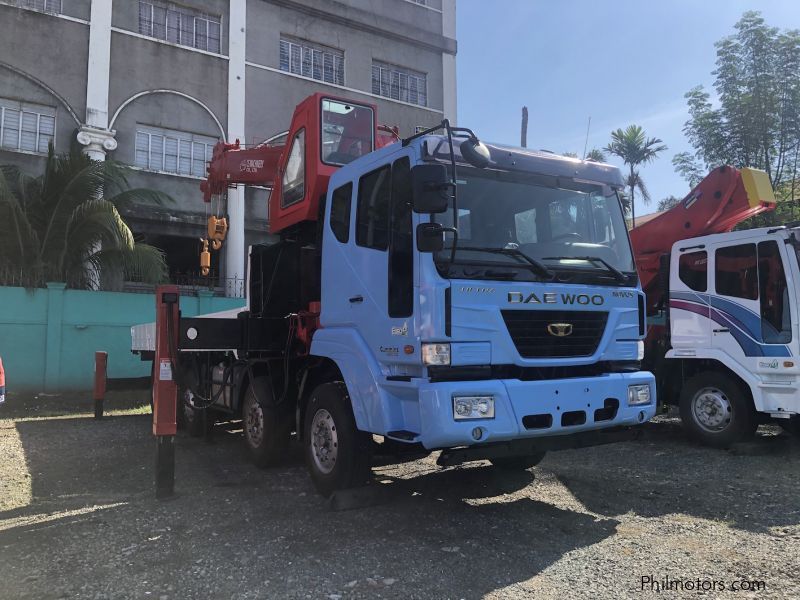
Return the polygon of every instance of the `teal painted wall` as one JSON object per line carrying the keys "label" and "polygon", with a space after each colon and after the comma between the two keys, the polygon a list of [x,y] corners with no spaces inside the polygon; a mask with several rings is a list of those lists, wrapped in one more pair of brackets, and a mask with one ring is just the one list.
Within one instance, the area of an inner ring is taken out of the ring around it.
{"label": "teal painted wall", "polygon": [[[7,391],[44,391],[51,392],[93,389],[94,351],[108,351],[108,375],[109,379],[146,377],[150,375],[150,365],[130,353],[130,326],[155,321],[155,294],[146,294],[67,290],[60,284],[48,284],[48,289],[29,290],[13,287],[0,287],[0,352],[5,370]],[[244,307],[244,299],[212,297],[202,290],[198,296],[181,296],[181,310],[184,317]]]}

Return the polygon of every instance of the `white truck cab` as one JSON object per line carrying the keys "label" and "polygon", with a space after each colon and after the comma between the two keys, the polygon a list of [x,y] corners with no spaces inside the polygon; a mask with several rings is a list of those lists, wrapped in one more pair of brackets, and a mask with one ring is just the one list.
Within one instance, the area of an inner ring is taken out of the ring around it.
{"label": "white truck cab", "polygon": [[672,246],[669,273],[669,322],[670,348],[664,357],[686,378],[680,391],[681,418],[693,436],[713,445],[727,445],[752,433],[760,422],[773,418],[788,426],[796,427],[800,412],[800,267],[800,228],[777,227],[716,234],[679,241]]}

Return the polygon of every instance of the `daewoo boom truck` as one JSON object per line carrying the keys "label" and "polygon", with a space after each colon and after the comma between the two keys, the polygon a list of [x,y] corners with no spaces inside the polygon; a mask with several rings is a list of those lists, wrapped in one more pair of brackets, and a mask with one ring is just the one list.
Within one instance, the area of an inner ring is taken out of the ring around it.
{"label": "daewoo boom truck", "polygon": [[649,323],[645,364],[656,374],[660,401],[679,407],[682,422],[692,437],[709,445],[724,447],[751,437],[759,424],[773,420],[792,432],[800,430],[800,293],[800,227],[788,226],[732,231],[735,226],[750,217],[775,208],[775,200],[767,174],[754,169],[723,166],[714,170],[675,207],[630,231],[642,285],[647,294]]}
{"label": "daewoo boom truck", "polygon": [[[438,464],[445,466],[486,459],[498,468],[523,469],[537,464],[548,450],[580,447],[627,439],[656,412],[654,375],[641,369],[646,310],[618,195],[624,183],[616,167],[480,142],[470,129],[443,124],[401,140],[394,129],[376,125],[376,106],[316,93],[297,107],[284,145],[247,147],[221,143],[215,148],[202,189],[212,202],[234,184],[253,183],[270,186],[270,229],[280,240],[250,247],[246,309],[196,318],[166,319],[167,366],[154,369],[157,377],[175,377],[188,428],[198,431],[217,416],[242,417],[244,443],[256,464],[269,465],[281,460],[293,433],[301,441],[313,483],[323,495],[367,482],[375,452],[402,458],[441,449]],[[134,350],[152,358],[154,333],[143,326],[133,328]],[[163,302],[179,303],[177,294],[164,295]]]}

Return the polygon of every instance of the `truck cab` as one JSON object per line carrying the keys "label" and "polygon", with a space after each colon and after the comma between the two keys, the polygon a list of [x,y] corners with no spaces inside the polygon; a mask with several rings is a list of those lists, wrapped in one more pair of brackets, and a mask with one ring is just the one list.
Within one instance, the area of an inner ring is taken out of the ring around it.
{"label": "truck cab", "polygon": [[[644,423],[655,413],[654,376],[639,369],[644,331],[643,302],[617,193],[623,183],[616,167],[488,144],[489,163],[477,169],[456,150],[451,162],[447,136],[430,135],[390,146],[349,163],[331,176],[322,233],[321,328],[315,332],[310,354],[332,359],[343,373],[358,429],[431,449],[529,442],[557,436],[562,443],[584,444],[583,433]],[[416,211],[417,173],[431,173],[430,165],[457,169],[455,191],[440,214]],[[426,225],[438,222],[449,232],[441,248],[431,252],[418,249]],[[530,452],[537,444],[521,443],[519,452]]]}
{"label": "truck cab", "polygon": [[770,418],[787,425],[795,423],[800,412],[800,394],[798,390],[800,339],[798,332],[798,310],[800,278],[798,255],[800,228],[775,227],[709,235],[675,243],[670,256],[669,317],[671,347],[665,357],[683,370],[687,379],[680,396],[681,413],[685,423],[701,440],[723,445],[752,433],[759,422]]}

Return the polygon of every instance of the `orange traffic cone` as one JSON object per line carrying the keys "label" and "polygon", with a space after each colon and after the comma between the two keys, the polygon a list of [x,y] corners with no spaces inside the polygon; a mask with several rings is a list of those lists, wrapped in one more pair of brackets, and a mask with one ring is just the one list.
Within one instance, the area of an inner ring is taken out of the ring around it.
{"label": "orange traffic cone", "polygon": [[5,376],[2,361],[0,357],[0,404],[4,403],[5,399]]}

